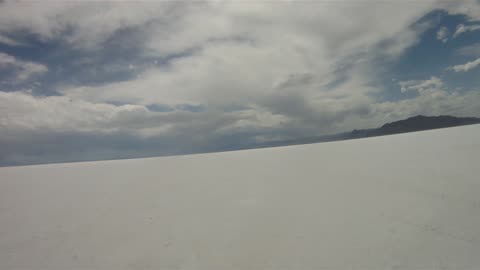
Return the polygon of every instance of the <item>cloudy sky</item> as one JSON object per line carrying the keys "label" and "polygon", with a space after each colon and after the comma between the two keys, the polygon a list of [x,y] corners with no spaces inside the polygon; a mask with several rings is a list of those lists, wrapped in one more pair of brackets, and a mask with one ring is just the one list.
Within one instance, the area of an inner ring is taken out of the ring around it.
{"label": "cloudy sky", "polygon": [[418,114],[433,115],[480,116],[480,0],[429,1],[359,0],[327,1],[240,1],[151,2],[115,1],[109,2],[0,1],[0,165],[6,165],[121,158],[216,151],[271,141],[309,137],[372,127]]}

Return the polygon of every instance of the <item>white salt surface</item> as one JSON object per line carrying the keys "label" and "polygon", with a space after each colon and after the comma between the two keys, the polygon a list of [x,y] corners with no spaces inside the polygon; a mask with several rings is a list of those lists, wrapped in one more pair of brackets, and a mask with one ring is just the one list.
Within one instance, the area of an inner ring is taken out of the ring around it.
{"label": "white salt surface", "polygon": [[211,154],[157,158],[0,168],[0,269],[281,269],[480,269],[480,125],[348,141]]}

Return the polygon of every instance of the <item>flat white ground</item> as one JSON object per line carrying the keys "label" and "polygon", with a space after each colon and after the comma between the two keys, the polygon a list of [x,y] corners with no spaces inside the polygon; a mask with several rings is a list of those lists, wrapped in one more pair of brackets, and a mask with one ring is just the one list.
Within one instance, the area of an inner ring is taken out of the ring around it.
{"label": "flat white ground", "polygon": [[0,168],[0,269],[146,269],[406,269],[480,269],[480,125],[463,127],[349,141],[210,154],[143,159]]}

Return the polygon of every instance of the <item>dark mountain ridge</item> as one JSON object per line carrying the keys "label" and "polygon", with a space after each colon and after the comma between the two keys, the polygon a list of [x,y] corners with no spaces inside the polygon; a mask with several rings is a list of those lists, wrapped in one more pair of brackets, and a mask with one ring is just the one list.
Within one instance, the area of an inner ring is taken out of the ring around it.
{"label": "dark mountain ridge", "polygon": [[379,128],[360,130],[355,130],[350,133],[353,138],[356,138],[387,135],[419,131],[443,128],[467,125],[476,124],[480,123],[480,118],[470,117],[457,117],[444,115],[438,116],[428,116],[419,115],[405,119],[385,124]]}
{"label": "dark mountain ridge", "polygon": [[[324,142],[345,140],[363,138],[396,134],[420,131],[444,128],[468,125],[476,124],[480,124],[480,118],[470,117],[457,117],[444,115],[436,116],[430,116],[418,115],[409,118],[385,124],[378,128],[355,130],[349,132],[323,136],[317,136],[291,140],[281,141],[276,141],[263,143],[252,146],[241,148],[259,148],[281,146],[304,144]],[[228,149],[232,151],[237,149]]]}

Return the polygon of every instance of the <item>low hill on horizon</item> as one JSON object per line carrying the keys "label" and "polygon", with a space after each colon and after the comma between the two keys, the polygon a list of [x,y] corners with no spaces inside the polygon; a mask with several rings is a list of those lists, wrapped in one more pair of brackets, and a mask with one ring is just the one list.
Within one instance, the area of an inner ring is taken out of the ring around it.
{"label": "low hill on horizon", "polygon": [[480,118],[472,117],[458,117],[446,115],[434,116],[417,115],[405,119],[387,123],[377,128],[365,129],[357,129],[349,132],[320,136],[315,136],[298,139],[268,142],[251,146],[227,150],[234,150],[258,148],[277,147],[282,146],[306,144],[337,141],[372,137],[389,135],[421,131],[444,128],[454,127],[467,125],[480,124]]}
{"label": "low hill on horizon", "polygon": [[470,117],[457,117],[445,115],[435,116],[430,116],[419,115],[401,120],[387,123],[378,128],[359,130],[355,130],[350,133],[353,138],[357,138],[388,135],[419,131],[443,128],[453,127],[466,125],[479,124],[480,122],[480,118]]}

